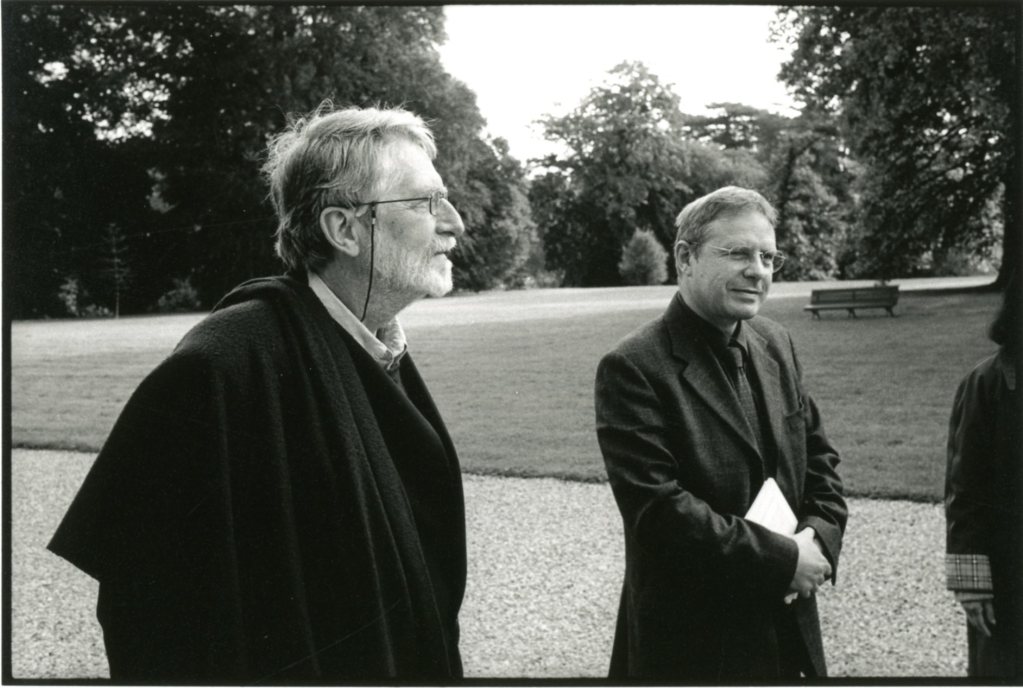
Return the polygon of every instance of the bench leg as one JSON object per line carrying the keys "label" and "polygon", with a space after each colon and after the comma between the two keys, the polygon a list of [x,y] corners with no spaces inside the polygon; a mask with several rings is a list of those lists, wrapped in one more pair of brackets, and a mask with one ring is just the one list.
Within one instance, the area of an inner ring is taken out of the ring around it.
{"label": "bench leg", "polygon": [[856,318],[855,309],[851,308],[847,309],[847,310],[849,314],[852,318]]}
{"label": "bench leg", "polygon": [[890,307],[886,307],[887,312],[890,317],[895,317],[895,315],[892,308]]}

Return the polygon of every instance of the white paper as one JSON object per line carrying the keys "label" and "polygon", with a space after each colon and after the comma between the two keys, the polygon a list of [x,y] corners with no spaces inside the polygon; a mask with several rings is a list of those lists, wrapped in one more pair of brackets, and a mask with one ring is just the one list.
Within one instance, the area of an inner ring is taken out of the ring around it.
{"label": "white paper", "polygon": [[[762,486],[745,516],[747,520],[757,523],[775,532],[785,535],[794,535],[798,522],[796,517],[776,482],[773,478],[768,478]],[[797,593],[790,593],[785,596],[784,600],[786,604],[790,604],[796,597]]]}
{"label": "white paper", "polygon": [[797,527],[798,521],[776,482],[773,478],[768,478],[762,486],[745,516],[747,520],[757,523],[775,532],[786,535],[794,535]]}

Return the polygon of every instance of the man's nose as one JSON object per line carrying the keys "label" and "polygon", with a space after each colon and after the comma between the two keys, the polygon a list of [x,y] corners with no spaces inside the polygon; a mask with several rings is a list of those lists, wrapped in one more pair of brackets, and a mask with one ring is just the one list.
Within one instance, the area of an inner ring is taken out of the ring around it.
{"label": "man's nose", "polygon": [[771,263],[765,264],[760,255],[756,254],[753,259],[747,262],[746,273],[751,276],[755,276],[761,279],[765,279],[770,278],[773,274],[773,266]]}
{"label": "man's nose", "polygon": [[465,231],[464,225],[459,213],[450,202],[447,198],[441,200],[441,206],[437,215],[437,232],[444,234],[450,234],[456,237],[463,235]]}

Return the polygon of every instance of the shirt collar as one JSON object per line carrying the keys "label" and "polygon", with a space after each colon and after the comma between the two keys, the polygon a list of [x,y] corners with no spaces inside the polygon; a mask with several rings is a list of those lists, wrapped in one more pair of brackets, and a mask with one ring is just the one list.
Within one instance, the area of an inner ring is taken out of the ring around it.
{"label": "shirt collar", "polygon": [[748,351],[747,338],[747,329],[743,325],[743,321],[740,320],[728,339],[729,346],[733,343],[737,344],[744,352]]}
{"label": "shirt collar", "polygon": [[395,370],[407,351],[407,342],[405,334],[397,318],[393,318],[374,334],[362,323],[334,293],[316,272],[308,271],[308,285],[323,304],[330,316],[347,332],[388,372]]}
{"label": "shirt collar", "polygon": [[686,303],[679,291],[676,295],[681,305],[686,325],[691,327],[717,352],[723,355],[731,340],[735,340],[745,349],[745,331],[740,320],[736,327],[731,333],[727,334],[705,320]]}

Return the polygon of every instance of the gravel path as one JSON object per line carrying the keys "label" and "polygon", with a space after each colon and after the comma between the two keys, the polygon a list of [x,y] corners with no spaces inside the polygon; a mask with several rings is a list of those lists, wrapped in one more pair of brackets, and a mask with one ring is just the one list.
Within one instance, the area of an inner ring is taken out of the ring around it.
{"label": "gravel path", "polygon": [[[465,476],[469,561],[468,589],[462,612],[462,652],[467,678],[513,677],[558,678],[605,676],[624,562],[620,521],[608,486],[552,480]],[[961,677],[965,675],[965,632],[963,619],[950,594],[943,590],[943,520],[940,505],[852,498],[838,586],[822,592],[819,602],[831,676],[868,677]],[[94,615],[97,587],[92,579],[43,549],[92,462],[92,454],[15,450],[12,454],[12,620],[11,655],[15,679],[94,678],[108,675],[101,634]]]}

